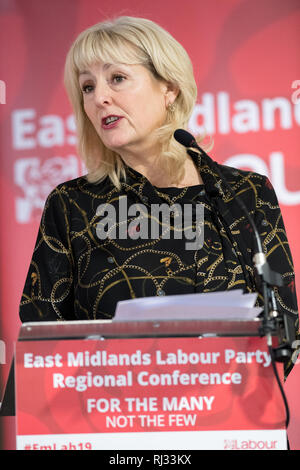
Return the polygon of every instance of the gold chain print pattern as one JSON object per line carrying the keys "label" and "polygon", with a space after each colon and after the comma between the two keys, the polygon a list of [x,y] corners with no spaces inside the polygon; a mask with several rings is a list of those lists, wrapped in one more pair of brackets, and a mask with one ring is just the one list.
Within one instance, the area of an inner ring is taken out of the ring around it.
{"label": "gold chain print pattern", "polygon": [[[120,191],[115,188],[108,178],[97,184],[90,184],[83,176],[64,183],[55,188],[47,198],[20,306],[21,321],[41,321],[112,318],[118,301],[141,297],[158,296],[237,289],[249,292],[256,290],[252,261],[254,241],[252,232],[238,206],[222,187],[222,183],[209,166],[204,165],[199,168],[204,184],[183,188],[156,188],[142,175],[128,167]],[[295,315],[296,322],[297,304],[292,259],[280,210],[275,193],[269,181],[265,176],[220,165],[223,173],[229,183],[242,199],[255,221],[262,238],[262,243],[272,269],[282,274],[286,286],[276,289],[278,308]],[[204,244],[197,249],[186,249],[184,234],[179,238],[174,237],[175,227],[170,221],[170,239],[163,237],[165,226],[158,237],[141,239],[138,235],[140,222],[151,222],[151,204],[179,204],[204,205],[204,223],[200,229],[204,231]],[[96,225],[103,222],[103,214],[97,213],[99,204],[113,206],[116,214],[115,228],[125,227],[129,236],[122,238],[99,239]],[[140,217],[128,216],[128,220],[118,220],[119,201],[126,196],[128,207],[133,204],[141,205]],[[196,164],[199,159],[191,152]]]}

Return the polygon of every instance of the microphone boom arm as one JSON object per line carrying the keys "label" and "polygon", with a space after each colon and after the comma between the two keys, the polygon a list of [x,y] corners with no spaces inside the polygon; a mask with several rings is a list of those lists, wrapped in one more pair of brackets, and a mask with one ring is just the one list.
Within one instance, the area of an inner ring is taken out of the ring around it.
{"label": "microphone boom arm", "polygon": [[[197,143],[194,137],[188,131],[181,129],[177,129],[174,133],[174,137],[179,143],[187,148],[197,149],[217,174],[232,197],[240,207],[251,227],[253,231],[255,241],[256,251],[253,257],[253,263],[255,268],[257,289],[260,291],[263,298],[264,308],[260,332],[261,336],[266,336],[269,348],[272,348],[272,334],[279,331],[278,335],[282,337],[282,341],[277,348],[274,349],[275,360],[279,362],[284,362],[290,359],[292,354],[290,334],[288,330],[288,320],[285,314],[279,314],[276,302],[274,287],[281,287],[285,285],[281,275],[271,269],[264,254],[260,235],[253,219],[242,200],[238,196],[231,187],[216,164]],[[282,334],[282,329],[285,330]]]}

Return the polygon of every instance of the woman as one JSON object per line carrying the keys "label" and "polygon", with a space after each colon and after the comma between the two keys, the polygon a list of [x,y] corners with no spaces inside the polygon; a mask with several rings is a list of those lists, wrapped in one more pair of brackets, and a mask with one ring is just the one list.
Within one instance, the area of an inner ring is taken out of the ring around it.
{"label": "woman", "polygon": [[[118,301],[130,298],[235,289],[242,289],[246,292],[257,291],[252,258],[254,246],[253,235],[243,214],[212,166],[198,151],[187,150],[174,139],[173,134],[177,128],[186,129],[196,101],[197,90],[189,57],[180,44],[163,29],[149,20],[125,17],[113,21],[98,24],[81,33],[72,46],[66,59],[65,82],[77,121],[79,150],[88,170],[88,175],[59,185],[47,198],[38,236],[21,303],[20,314],[22,321],[90,319],[112,318]],[[262,239],[263,247],[272,268],[283,276],[286,287],[276,288],[277,305],[283,311],[297,318],[297,310],[293,266],[280,211],[274,191],[267,178],[258,174],[217,165],[232,188],[239,195],[254,218]],[[194,235],[204,231],[203,245],[199,242],[187,249],[185,243],[186,226],[175,223],[176,212],[186,207],[190,209],[188,221]],[[170,223],[150,211],[161,204],[175,210]],[[199,205],[204,208],[204,228],[195,216]],[[154,236],[146,230],[154,227],[162,230]]]}

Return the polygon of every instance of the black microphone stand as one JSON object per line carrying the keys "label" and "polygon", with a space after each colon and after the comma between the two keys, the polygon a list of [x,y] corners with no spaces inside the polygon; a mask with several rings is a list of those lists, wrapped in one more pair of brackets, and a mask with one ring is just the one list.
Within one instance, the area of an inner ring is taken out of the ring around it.
{"label": "black microphone stand", "polygon": [[[197,143],[193,136],[188,132],[182,129],[177,129],[174,134],[175,139],[181,144],[188,148],[192,148],[197,149],[206,160],[211,168],[215,171],[232,197],[242,210],[252,229],[254,234],[256,249],[253,259],[255,269],[257,290],[261,293],[264,304],[261,326],[259,332],[261,336],[266,336],[268,347],[273,359],[278,362],[286,362],[292,357],[292,341],[286,314],[279,314],[276,303],[274,287],[282,287],[284,283],[281,275],[270,268],[264,253],[260,236],[254,220],[241,199],[236,194],[222,174],[215,162],[211,159]],[[279,341],[279,345],[275,348],[273,348],[272,336],[277,333]]]}
{"label": "black microphone stand", "polygon": [[[231,196],[237,203],[245,215],[253,231],[256,247],[256,251],[253,257],[253,261],[255,269],[257,290],[260,292],[263,298],[264,306],[261,325],[259,329],[259,333],[262,337],[266,335],[268,349],[270,354],[272,367],[284,404],[286,412],[286,429],[288,428],[290,417],[288,402],[276,367],[276,362],[286,363],[292,357],[292,341],[296,338],[291,338],[287,316],[285,313],[279,314],[277,307],[274,288],[283,286],[284,283],[281,275],[270,268],[263,250],[260,236],[255,223],[251,215],[242,201],[235,193],[222,174],[216,163],[209,157],[197,143],[193,136],[188,132],[182,129],[177,129],[174,134],[175,139],[181,144],[187,148],[192,148],[197,149],[207,162],[210,167],[214,170],[221,180]],[[272,336],[277,334],[279,344],[275,349],[273,346]]]}

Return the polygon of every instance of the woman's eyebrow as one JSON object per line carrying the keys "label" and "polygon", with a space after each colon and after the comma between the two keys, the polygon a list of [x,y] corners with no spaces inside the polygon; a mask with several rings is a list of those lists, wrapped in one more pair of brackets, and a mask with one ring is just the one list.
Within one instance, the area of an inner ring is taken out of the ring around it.
{"label": "woman's eyebrow", "polygon": [[[79,72],[79,76],[87,74],[85,75],[93,75],[90,71],[86,70],[83,70]],[[110,68],[112,66],[117,64],[108,63],[104,63],[106,64],[103,64],[103,69],[106,70]]]}
{"label": "woman's eyebrow", "polygon": [[79,77],[83,75],[92,75],[91,72],[87,71],[83,70],[85,71],[80,71],[79,73]]}

